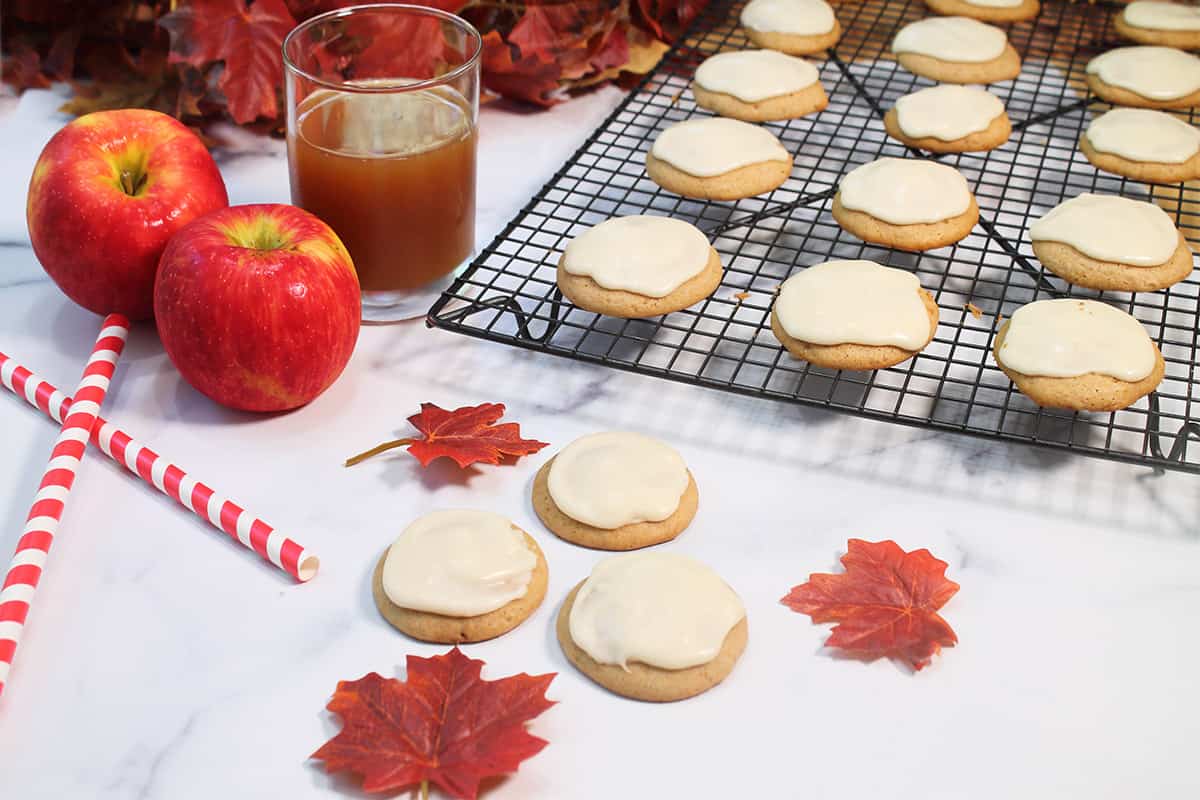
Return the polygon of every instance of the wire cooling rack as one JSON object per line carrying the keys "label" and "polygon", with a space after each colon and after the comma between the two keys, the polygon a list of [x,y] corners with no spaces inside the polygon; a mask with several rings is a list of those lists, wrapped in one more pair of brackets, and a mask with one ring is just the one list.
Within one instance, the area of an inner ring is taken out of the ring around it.
{"label": "wire cooling rack", "polygon": [[[429,312],[428,324],[484,339],[701,386],[842,411],[878,419],[1056,448],[1155,467],[1200,472],[1200,384],[1196,376],[1200,285],[1195,277],[1160,292],[1131,294],[1080,289],[1043,270],[1031,251],[1028,226],[1053,206],[1081,192],[1111,193],[1156,202],[1174,218],[1188,240],[1200,240],[1200,188],[1141,184],[1093,169],[1076,147],[1089,120],[1110,106],[1087,95],[1084,68],[1091,56],[1122,43],[1111,30],[1111,8],[1046,0],[1035,21],[1005,26],[1024,63],[1019,78],[988,87],[1004,101],[1015,129],[1008,143],[995,151],[936,157],[962,171],[977,196],[981,219],[970,236],[952,247],[916,254],[865,244],[838,228],[829,207],[842,174],[884,155],[933,157],[887,138],[880,118],[898,97],[933,83],[908,73],[886,54],[898,27],[929,14],[921,2],[842,2],[833,6],[846,33],[819,68],[830,102],[825,112],[798,120],[767,124],[796,159],[790,181],[768,195],[731,203],[685,199],[661,189],[645,176],[644,156],[656,135],[670,123],[710,113],[696,107],[687,88],[697,65],[712,53],[750,46],[737,25],[741,1],[713,0],[686,35],[451,286]],[[1017,392],[989,355],[999,321],[1032,300],[1066,296],[1100,298],[1136,315],[1159,345],[1166,362],[1166,376],[1156,393],[1116,413],[1078,413],[1040,408]],[[793,271],[834,258],[865,258],[913,271],[939,302],[940,322],[933,342],[915,358],[889,369],[864,372],[826,370],[788,356],[770,331],[769,314],[776,289]],[[727,268],[722,285],[710,298],[687,310],[641,321],[609,318],[575,308],[559,294],[555,281],[557,259],[569,239],[609,217],[642,212],[692,221],[709,236]]]}

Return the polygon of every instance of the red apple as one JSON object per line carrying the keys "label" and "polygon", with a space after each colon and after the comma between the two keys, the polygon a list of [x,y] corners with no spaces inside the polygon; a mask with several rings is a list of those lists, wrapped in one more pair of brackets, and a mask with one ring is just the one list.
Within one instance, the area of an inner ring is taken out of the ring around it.
{"label": "red apple", "polygon": [[154,311],[158,331],[169,358],[193,387],[222,405],[250,411],[280,411],[303,406],[324,391],[340,375],[353,352],[360,326],[360,286],[351,258],[336,234],[322,220],[297,207],[277,203],[222,208],[193,221],[172,238],[160,260],[154,294]]}
{"label": "red apple", "polygon": [[98,314],[119,312],[134,320],[149,318],[153,312],[153,285],[159,257],[171,236],[195,217],[228,205],[227,192],[217,166],[199,138],[174,118],[151,110],[127,109],[91,113],[72,121],[51,138],[36,163],[28,191],[27,224],[35,253],[47,273],[71,300]]}

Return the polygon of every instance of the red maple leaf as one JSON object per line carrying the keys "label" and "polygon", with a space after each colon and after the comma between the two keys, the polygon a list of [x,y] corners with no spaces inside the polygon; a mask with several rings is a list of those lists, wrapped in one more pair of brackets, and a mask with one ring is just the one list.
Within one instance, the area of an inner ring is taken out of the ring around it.
{"label": "red maple leaf", "polygon": [[564,99],[560,90],[561,66],[551,57],[535,53],[525,54],[516,46],[505,42],[497,31],[493,30],[484,35],[482,61],[483,83],[486,88],[500,95],[520,99],[542,106],[551,106]]}
{"label": "red maple leaf", "polygon": [[950,625],[936,612],[960,589],[958,584],[945,578],[947,563],[935,558],[926,548],[907,553],[891,540],[875,543],[850,538],[846,554],[841,560],[846,570],[840,574],[811,574],[808,582],[794,587],[781,601],[791,609],[809,615],[815,623],[838,622],[825,644],[867,659],[888,656],[906,660],[916,670],[923,669],[943,646],[953,646],[958,640]]}
{"label": "red maple leaf", "polygon": [[673,42],[691,22],[707,5],[708,0],[634,0],[634,6],[645,24],[656,37],[667,42]]}
{"label": "red maple leaf", "polygon": [[191,0],[159,21],[171,34],[171,63],[187,63],[201,69],[215,62],[224,62],[216,85],[225,96],[230,115],[240,125],[261,117],[274,118],[278,115],[277,95],[283,78],[281,47],[283,39],[296,23],[284,0],[255,0],[251,5],[245,0]]}
{"label": "red maple leaf", "polygon": [[346,460],[347,467],[379,453],[403,446],[425,466],[435,459],[444,456],[453,459],[462,469],[475,463],[499,464],[502,456],[518,456],[535,453],[548,445],[544,442],[521,438],[519,423],[494,424],[505,414],[505,405],[492,403],[463,407],[448,411],[432,403],[422,403],[420,412],[408,418],[408,422],[420,432],[421,436],[399,439],[384,443]]}
{"label": "red maple leaf", "polygon": [[456,647],[446,653],[430,658],[407,656],[407,680],[386,679],[373,672],[356,681],[341,681],[326,708],[342,717],[343,729],[310,757],[324,761],[326,772],[352,771],[363,776],[362,788],[368,792],[394,792],[429,781],[456,798],[474,800],[482,778],[514,772],[522,761],[540,752],[548,742],[527,732],[525,724],[555,704],[544,696],[556,673],[533,676],[524,673],[491,681],[480,678],[484,661],[469,659]]}

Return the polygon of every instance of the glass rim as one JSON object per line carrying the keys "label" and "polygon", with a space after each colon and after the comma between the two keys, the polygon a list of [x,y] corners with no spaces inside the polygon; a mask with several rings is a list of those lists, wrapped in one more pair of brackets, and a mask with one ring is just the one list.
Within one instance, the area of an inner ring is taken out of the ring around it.
{"label": "glass rim", "polygon": [[[453,81],[476,67],[480,61],[483,49],[482,36],[468,20],[437,8],[406,3],[366,3],[332,10],[315,16],[295,26],[285,37],[281,46],[283,62],[286,69],[324,88],[345,92],[369,94],[383,94],[414,91],[443,85]],[[438,77],[418,80],[408,83],[386,86],[364,86],[321,78],[300,67],[289,57],[289,46],[295,37],[318,25],[338,18],[351,16],[366,11],[403,11],[436,18],[454,25],[465,31],[474,46],[473,51],[461,65]]]}

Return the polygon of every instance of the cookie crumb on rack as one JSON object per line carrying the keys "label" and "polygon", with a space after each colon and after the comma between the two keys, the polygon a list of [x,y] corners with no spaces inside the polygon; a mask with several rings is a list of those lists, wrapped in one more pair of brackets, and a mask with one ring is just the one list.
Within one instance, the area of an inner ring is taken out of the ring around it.
{"label": "cookie crumb on rack", "polygon": [[749,298],[751,293],[744,291],[734,293],[733,298],[739,303]]}
{"label": "cookie crumb on rack", "polygon": [[977,320],[982,318],[982,313],[981,309],[972,303],[968,302],[965,306],[965,309]]}

